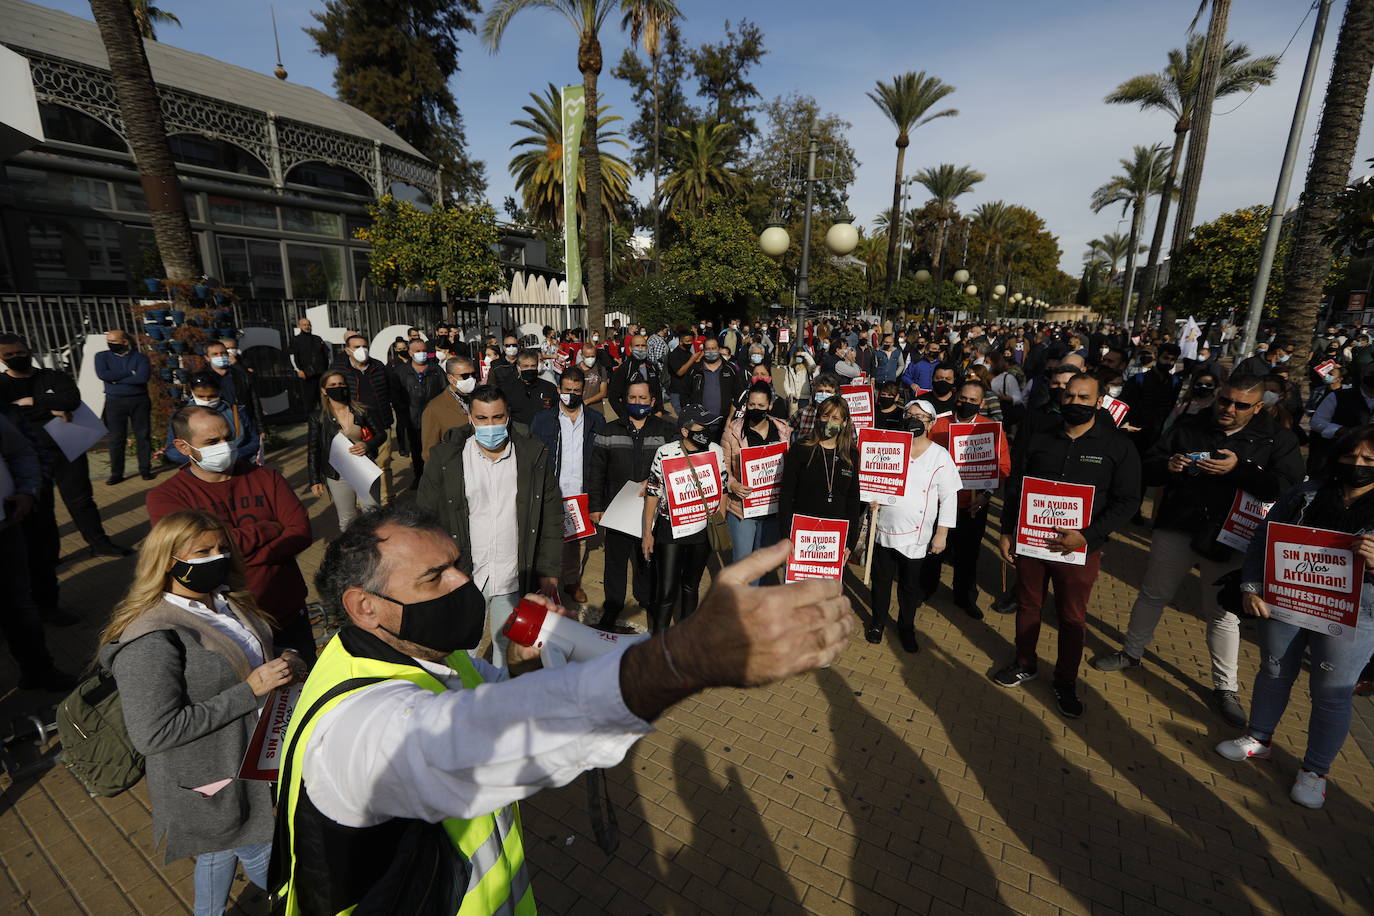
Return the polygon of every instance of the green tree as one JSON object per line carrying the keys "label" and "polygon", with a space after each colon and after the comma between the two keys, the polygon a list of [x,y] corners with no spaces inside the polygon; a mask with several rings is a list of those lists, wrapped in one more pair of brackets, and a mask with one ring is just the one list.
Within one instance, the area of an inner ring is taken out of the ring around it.
{"label": "green tree", "polygon": [[[563,156],[560,90],[551,82],[543,95],[531,93],[531,104],[523,106],[527,118],[511,121],[512,125],[531,132],[511,143],[511,148],[523,150],[510,160],[508,169],[522,195],[523,213],[529,220],[537,224],[562,226],[564,218],[563,205]],[[623,159],[602,151],[603,181],[602,199],[607,216],[614,218],[617,209],[624,209],[630,198],[629,189],[630,169]],[[605,127],[621,119],[617,116],[607,114],[608,106],[603,105],[598,113],[599,147],[611,144],[626,145],[618,132]],[[586,160],[578,159],[578,215],[586,222]]]}
{"label": "green tree", "polygon": [[[656,56],[647,49],[647,32],[642,40],[649,58],[648,63],[641,59],[633,47],[627,47],[610,75],[629,84],[637,115],[625,131],[633,149],[631,162],[637,172],[652,170],[654,160],[654,143],[656,134],[661,137],[662,126],[687,127],[701,119],[700,113],[690,104],[685,87],[691,67],[690,58],[691,50],[682,42],[680,26],[677,21],[669,21],[657,35]],[[660,149],[660,167],[666,168],[672,164],[666,159],[666,150]]]}
{"label": "green tree", "polygon": [[[902,183],[904,179],[904,161],[912,130],[938,118],[956,116],[958,111],[952,108],[928,114],[931,109],[956,89],[923,71],[899,74],[889,83],[877,82],[876,90],[866,93],[898,130],[895,144],[897,151],[891,212],[900,211],[902,204]],[[895,275],[898,240],[897,234],[889,232],[886,276],[887,280],[884,290],[884,300],[890,297],[892,279]]]}
{"label": "green tree", "polygon": [[[1171,259],[1167,286],[1160,293],[1161,304],[1181,314],[1192,314],[1200,318],[1223,318],[1234,309],[1237,315],[1245,315],[1258,265],[1269,212],[1268,206],[1256,206],[1227,213],[1210,222],[1198,225],[1181,251]],[[1283,281],[1289,237],[1287,232],[1281,238],[1266,300],[1268,316],[1273,317]]]}
{"label": "green tree", "polygon": [[[1144,275],[1135,326],[1140,327],[1153,296],[1158,263],[1161,256],[1171,203],[1176,189],[1178,171],[1183,161],[1185,143],[1191,126],[1192,111],[1206,38],[1200,34],[1190,37],[1184,49],[1173,49],[1168,53],[1166,68],[1161,72],[1135,76],[1122,83],[1104,99],[1107,103],[1138,105],[1142,111],[1162,111],[1173,119],[1174,140],[1167,174]],[[1227,42],[1223,51],[1216,91],[1217,98],[1250,91],[1260,86],[1271,85],[1276,75],[1279,56],[1251,58],[1249,48],[1244,44]]]}
{"label": "green tree", "polygon": [[987,176],[969,166],[956,166],[947,162],[934,167],[923,169],[915,174],[915,178],[931,195],[930,204],[936,209],[935,218],[942,220],[942,224],[937,231],[933,248],[933,259],[936,264],[944,263],[944,254],[947,232],[946,222],[958,216],[957,198],[971,191],[974,186]]}
{"label": "green tree", "polygon": [[753,182],[747,213],[760,230],[772,211],[794,216],[798,226],[805,202],[805,190],[797,183],[779,183],[780,177],[805,178],[806,156],[810,132],[813,125],[819,137],[817,175],[829,179],[816,187],[815,214],[835,214],[845,209],[848,192],[859,163],[846,135],[853,124],[834,114],[821,111],[819,103],[811,96],[794,93],[776,98],[762,108],[767,120],[767,129],[753,149],[747,170]]}
{"label": "green tree", "polygon": [[701,215],[685,212],[674,217],[680,228],[680,240],[663,254],[663,274],[672,278],[697,306],[726,314],[742,315],[777,296],[783,287],[782,273],[777,263],[760,250],[755,231],[739,210],[716,200]]}
{"label": "green tree", "polygon": [[583,77],[585,119],[583,147],[587,199],[594,204],[586,208],[588,324],[591,328],[603,328],[605,321],[606,289],[606,258],[604,209],[599,205],[603,198],[603,180],[601,159],[597,139],[599,135],[597,116],[599,109],[598,80],[603,64],[600,30],[616,7],[626,13],[635,6],[654,11],[663,19],[678,15],[676,5],[670,0],[564,0],[497,0],[482,23],[482,39],[494,51],[498,49],[507,27],[515,15],[527,9],[549,9],[562,14],[578,36],[577,66]]}
{"label": "green tree", "polygon": [[699,87],[698,95],[705,100],[704,119],[716,124],[731,125],[737,150],[749,148],[758,136],[758,129],[752,114],[755,109],[751,101],[760,97],[758,90],[748,78],[749,72],[760,63],[766,53],[761,30],[747,19],[740,21],[738,29],[725,21],[725,38],[718,44],[704,44],[691,53],[690,59]]}
{"label": "green tree", "polygon": [[1011,238],[1017,227],[1013,208],[1004,201],[998,200],[982,204],[974,209],[972,229],[981,239],[982,259],[976,274],[984,278],[984,285],[990,290],[996,281],[1005,277],[1002,260],[1002,246]]}
{"label": "green tree", "polygon": [[1115,204],[1121,204],[1123,217],[1129,211],[1131,220],[1126,255],[1125,275],[1122,286],[1121,308],[1123,316],[1129,316],[1130,300],[1135,278],[1136,253],[1149,199],[1163,192],[1168,168],[1168,153],[1162,145],[1147,147],[1136,145],[1130,159],[1120,159],[1122,173],[1112,178],[1093,192],[1090,206],[1095,214]]}
{"label": "green tree", "polygon": [[847,263],[833,266],[829,269],[818,271],[814,279],[809,282],[811,303],[816,307],[858,312],[866,305],[868,289],[863,265]]}
{"label": "green tree", "polygon": [[671,214],[686,209],[696,213],[702,213],[707,201],[717,196],[732,198],[742,190],[744,180],[739,172],[728,165],[734,132],[729,125],[698,123],[689,130],[670,128],[668,137],[676,168],[662,186],[662,207]]}
{"label": "green tree", "polygon": [[504,277],[495,248],[501,237],[493,209],[488,205],[449,205],[423,211],[406,201],[398,201],[390,195],[385,195],[369,208],[371,225],[356,231],[356,237],[371,244],[371,280],[380,287],[393,290],[419,289],[461,298],[474,298],[480,294],[489,293],[503,286]]}
{"label": "green tree", "polygon": [[472,16],[480,11],[477,0],[411,0],[401,4],[388,0],[326,0],[323,11],[312,14],[320,26],[304,30],[314,40],[318,54],[335,58],[334,85],[339,99],[367,113],[408,142],[442,169],[445,190],[452,200],[481,201],[486,189],[485,166],[468,155],[461,115],[448,83],[459,70],[459,34],[474,30]]}
{"label": "green tree", "polygon": [[[1374,181],[1366,181],[1358,185],[1347,188],[1336,196],[1335,204],[1336,216],[1325,234],[1325,242],[1334,248],[1350,247],[1356,255],[1374,248]],[[1374,158],[1368,161],[1374,167]]]}
{"label": "green tree", "polygon": [[141,35],[145,40],[157,40],[156,33],[156,25],[169,23],[181,27],[181,23],[178,17],[173,13],[151,5],[150,0],[130,0],[130,4]]}
{"label": "green tree", "polygon": [[636,322],[654,328],[664,325],[674,328],[690,325],[697,316],[694,302],[682,287],[677,277],[664,274],[655,274],[630,280],[614,293],[611,302],[616,309],[631,314]]}
{"label": "green tree", "polygon": [[[622,29],[629,28],[633,43],[642,42],[646,54],[650,60],[651,90],[653,105],[652,162],[653,194],[653,234],[655,266],[657,270],[660,229],[660,209],[658,205],[660,188],[661,120],[661,89],[659,75],[663,46],[664,33],[678,15],[677,11],[635,5],[626,11],[622,20]],[[633,57],[633,52],[627,49],[627,53]]]}

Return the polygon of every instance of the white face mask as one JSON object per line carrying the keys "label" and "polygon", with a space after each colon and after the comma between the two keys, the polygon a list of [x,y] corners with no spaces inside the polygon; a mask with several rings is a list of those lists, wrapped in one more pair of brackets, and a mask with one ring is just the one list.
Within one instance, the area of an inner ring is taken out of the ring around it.
{"label": "white face mask", "polygon": [[458,393],[465,395],[471,394],[475,389],[477,382],[475,378],[469,378],[465,379],[461,379],[456,382],[455,389]]}
{"label": "white face mask", "polygon": [[194,405],[209,408],[214,408],[218,406],[220,402],[220,398],[206,399],[200,399],[193,396],[192,399]]}
{"label": "white face mask", "polygon": [[363,363],[367,361],[370,353],[366,347],[358,347],[352,351],[353,359],[359,363]]}
{"label": "white face mask", "polygon": [[1265,391],[1262,396],[1262,401],[1265,406],[1273,406],[1277,404],[1279,400],[1279,392]]}
{"label": "white face mask", "polygon": [[582,361],[586,366],[591,367],[595,365],[596,361],[595,355],[591,356],[583,356]]}
{"label": "white face mask", "polygon": [[1107,388],[1107,392],[1109,396],[1114,398],[1118,397],[1121,393],[1123,386],[1119,385],[1109,385]]}
{"label": "white face mask", "polygon": [[222,473],[228,470],[233,464],[234,459],[232,446],[227,442],[219,442],[199,449],[200,458],[196,460],[195,455],[191,455],[192,460],[206,471],[213,473]]}
{"label": "white face mask", "polygon": [[509,345],[504,347],[505,354],[509,357],[513,357],[517,355],[518,351],[518,347],[516,346]]}

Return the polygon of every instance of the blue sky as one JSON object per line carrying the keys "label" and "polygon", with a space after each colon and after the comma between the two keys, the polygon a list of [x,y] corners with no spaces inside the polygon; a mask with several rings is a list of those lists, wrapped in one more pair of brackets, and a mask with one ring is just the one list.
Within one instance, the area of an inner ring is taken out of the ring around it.
{"label": "blue sky", "polygon": [[[960,202],[966,210],[986,200],[1002,199],[1037,210],[1060,239],[1064,269],[1077,274],[1087,241],[1104,233],[1129,230],[1118,209],[1095,215],[1087,208],[1091,191],[1114,175],[1133,145],[1173,141],[1169,117],[1101,103],[1102,97],[1128,76],[1162,69],[1168,49],[1182,45],[1197,0],[1125,3],[1120,0],[875,0],[826,4],[752,0],[748,3],[680,0],[687,42],[719,41],[724,21],[745,15],[761,27],[769,53],[751,76],[765,99],[794,91],[815,95],[824,109],[853,122],[849,137],[861,162],[849,202],[858,222],[868,225],[890,202],[895,157],[893,128],[865,95],[876,81],[907,70],[926,70],[958,88],[947,100],[961,115],[937,121],[914,132],[906,172],[943,162],[972,165],[988,177]],[[508,123],[542,86],[579,82],[572,29],[560,15],[530,9],[511,22],[501,52],[492,55],[471,35],[463,36],[462,72],[453,79],[471,150],[487,164],[490,200],[497,206],[514,189],[506,167],[519,131]],[[1198,213],[1201,220],[1238,207],[1271,201],[1315,13],[1285,53],[1277,83],[1248,97],[1220,100],[1212,130]],[[184,25],[161,30],[163,41],[265,72],[276,64],[267,1],[160,0]],[[1309,7],[1307,0],[1247,0],[1233,5],[1228,35],[1259,54],[1281,52]],[[332,93],[332,60],[319,57],[303,31],[323,0],[288,0],[275,5],[284,61],[291,80]],[[1300,188],[1345,1],[1335,0],[1290,203]],[[629,88],[604,73],[600,85],[613,112],[630,117]],[[629,38],[612,27],[601,36],[609,72]],[[1367,111],[1355,169],[1374,154],[1374,111]],[[80,0],[48,0],[48,5],[89,18],[89,6]]]}

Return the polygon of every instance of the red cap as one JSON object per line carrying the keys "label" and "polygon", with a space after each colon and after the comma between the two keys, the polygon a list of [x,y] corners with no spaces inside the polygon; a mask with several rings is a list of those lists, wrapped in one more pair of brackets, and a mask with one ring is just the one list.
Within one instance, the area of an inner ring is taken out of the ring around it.
{"label": "red cap", "polygon": [[526,647],[534,646],[543,627],[548,611],[546,607],[538,603],[522,599],[511,613],[503,628],[503,635],[516,644]]}

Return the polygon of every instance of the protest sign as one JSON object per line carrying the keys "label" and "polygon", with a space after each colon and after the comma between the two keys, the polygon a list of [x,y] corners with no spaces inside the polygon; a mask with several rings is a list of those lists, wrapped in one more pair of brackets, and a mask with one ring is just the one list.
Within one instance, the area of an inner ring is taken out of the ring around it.
{"label": "protest sign", "polygon": [[1333,360],[1328,359],[1315,366],[1313,370],[1326,382],[1330,382],[1337,363]]}
{"label": "protest sign", "polygon": [[790,329],[785,327],[778,330],[778,343],[785,345],[790,343]]}
{"label": "protest sign", "polygon": [[1263,597],[1273,618],[1299,627],[1337,637],[1352,638],[1357,628],[1364,574],[1364,560],[1354,549],[1355,535],[1330,530],[1270,522],[1266,537]]}
{"label": "protest sign", "polygon": [[283,739],[293,711],[301,694],[304,684],[300,682],[274,689],[267,697],[237,777],[250,780],[275,782],[286,750]]}
{"label": "protest sign", "polygon": [[881,430],[869,428],[858,431],[860,501],[892,505],[905,494],[906,479],[913,439],[911,433],[898,430]]}
{"label": "protest sign", "polygon": [[1124,402],[1105,394],[1101,397],[1100,406],[1108,411],[1119,428],[1122,425],[1129,410],[1129,406]]}
{"label": "protest sign", "polygon": [[842,385],[840,391],[846,402],[850,413],[851,420],[856,430],[868,429],[874,427],[874,407],[873,388],[867,384]]}
{"label": "protest sign", "polygon": [[563,524],[563,538],[565,542],[578,540],[593,536],[596,532],[589,515],[589,496],[585,493],[563,498],[564,519]]}
{"label": "protest sign", "polygon": [[1246,550],[1259,524],[1267,515],[1273,503],[1261,501],[1246,491],[1237,490],[1236,494],[1226,520],[1216,538],[1216,542],[1241,550]]}
{"label": "protest sign", "polygon": [[1051,561],[1082,565],[1086,563],[1087,550],[1086,545],[1068,554],[1061,554],[1046,547],[1048,541],[1057,536],[1055,528],[1082,531],[1091,521],[1094,490],[1093,485],[1058,482],[1029,476],[1023,479],[1015,552],[1019,555]]}
{"label": "protest sign", "polygon": [[718,511],[721,500],[721,478],[719,452],[712,450],[662,460],[665,495],[668,503],[670,524],[675,539],[705,531],[709,515]]}
{"label": "protest sign", "polygon": [[994,490],[1000,485],[999,459],[1001,451],[1002,423],[995,421],[979,421],[971,423],[950,423],[949,428],[950,453],[960,475],[962,488],[972,490]]}
{"label": "protest sign", "polygon": [[788,446],[784,441],[768,445],[741,448],[740,455],[741,485],[750,489],[751,493],[742,500],[743,517],[750,518],[772,515],[778,512],[783,463]]}
{"label": "protest sign", "polygon": [[793,519],[790,535],[792,552],[786,565],[785,582],[793,582],[808,579],[839,579],[843,577],[845,550],[849,524],[847,519],[827,519],[801,515],[795,515]]}

